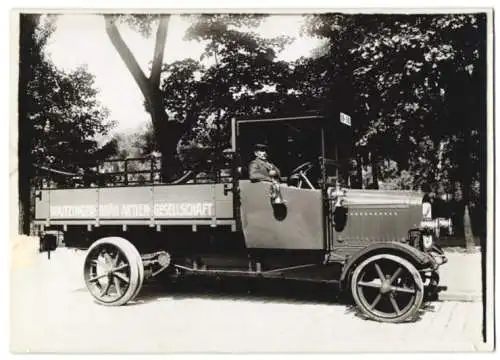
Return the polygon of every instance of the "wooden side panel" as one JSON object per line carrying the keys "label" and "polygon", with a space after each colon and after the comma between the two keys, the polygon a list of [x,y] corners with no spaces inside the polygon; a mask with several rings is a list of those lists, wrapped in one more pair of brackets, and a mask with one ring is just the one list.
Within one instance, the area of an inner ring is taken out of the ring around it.
{"label": "wooden side panel", "polygon": [[67,189],[49,190],[49,199],[50,208],[49,215],[50,219],[94,219],[98,214],[98,207],[99,203],[98,199],[99,193],[97,188],[90,188],[86,189]]}
{"label": "wooden side panel", "polygon": [[178,219],[199,218],[203,218],[207,219],[217,215],[214,202],[214,190],[211,184],[201,184],[197,185],[182,185],[154,187],[154,197],[155,217],[159,219],[165,219],[174,218]]}
{"label": "wooden side panel", "polygon": [[36,214],[37,220],[59,220],[63,219],[72,220],[120,220],[125,219],[154,221],[159,220],[187,220],[191,219],[200,220],[233,219],[233,196],[232,192],[224,190],[224,184],[196,184],[192,185],[152,186],[101,188],[42,190],[41,200],[37,200],[36,207]]}
{"label": "wooden side panel", "polygon": [[34,193],[37,197],[35,199],[35,219],[46,219],[50,217],[50,193],[52,193],[48,190],[38,190]]}
{"label": "wooden side panel", "polygon": [[[214,188],[216,202],[215,206],[217,218],[234,218],[234,210],[233,208],[234,204],[233,199],[234,199],[232,191],[228,191],[232,188],[232,184],[215,184]],[[224,185],[226,185],[226,189],[225,191]]]}
{"label": "wooden side panel", "polygon": [[152,187],[146,186],[142,187],[129,187],[103,188],[99,189],[99,219],[141,218],[150,218],[152,213]]}

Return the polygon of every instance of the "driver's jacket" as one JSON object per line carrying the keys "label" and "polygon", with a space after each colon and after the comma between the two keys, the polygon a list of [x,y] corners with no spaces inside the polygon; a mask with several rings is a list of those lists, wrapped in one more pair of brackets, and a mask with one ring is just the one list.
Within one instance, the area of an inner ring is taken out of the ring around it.
{"label": "driver's jacket", "polygon": [[[261,160],[263,159],[255,158],[249,165],[249,177],[251,181],[268,181],[279,180],[280,176],[280,172],[278,168],[273,164],[267,161]],[[274,178],[269,175],[269,173],[272,169],[278,174]]]}

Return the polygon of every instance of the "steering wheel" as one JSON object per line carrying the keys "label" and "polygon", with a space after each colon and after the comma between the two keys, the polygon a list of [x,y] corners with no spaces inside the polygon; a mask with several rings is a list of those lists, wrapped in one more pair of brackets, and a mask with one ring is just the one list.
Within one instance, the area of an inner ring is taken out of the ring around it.
{"label": "steering wheel", "polygon": [[299,182],[298,186],[296,187],[302,187],[302,182],[303,180],[308,184],[309,188],[314,189],[314,187],[307,177],[307,172],[313,168],[315,164],[311,162],[306,162],[293,169],[287,179],[287,182],[295,178],[298,178]]}

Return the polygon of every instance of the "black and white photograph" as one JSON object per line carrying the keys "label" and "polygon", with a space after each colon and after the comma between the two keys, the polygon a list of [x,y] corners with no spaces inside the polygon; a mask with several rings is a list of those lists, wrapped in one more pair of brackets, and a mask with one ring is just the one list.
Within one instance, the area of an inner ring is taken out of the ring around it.
{"label": "black and white photograph", "polygon": [[495,350],[494,297],[494,215],[493,8],[456,8],[442,9],[252,9],[19,9],[10,11],[11,69],[10,187],[12,215],[10,226],[10,353],[18,354],[173,354],[488,352]]}

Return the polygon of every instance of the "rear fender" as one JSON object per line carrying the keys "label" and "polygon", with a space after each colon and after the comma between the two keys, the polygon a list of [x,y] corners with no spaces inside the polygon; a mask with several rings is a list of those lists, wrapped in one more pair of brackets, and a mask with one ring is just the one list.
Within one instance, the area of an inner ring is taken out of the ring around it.
{"label": "rear fender", "polygon": [[435,263],[431,257],[425,253],[405,243],[393,242],[383,242],[371,244],[354,254],[349,259],[342,271],[340,282],[341,289],[346,289],[349,285],[350,275],[356,266],[357,264],[371,256],[381,254],[390,254],[399,256],[413,264],[418,269],[422,269],[428,267],[435,267]]}

